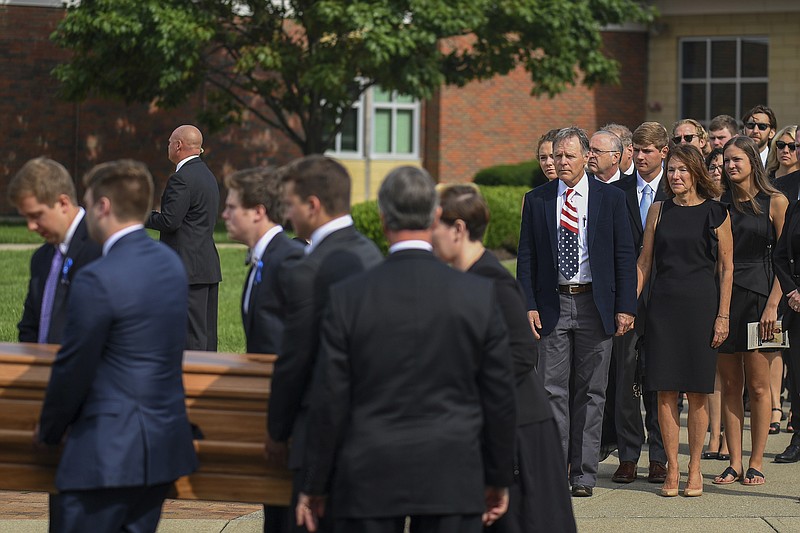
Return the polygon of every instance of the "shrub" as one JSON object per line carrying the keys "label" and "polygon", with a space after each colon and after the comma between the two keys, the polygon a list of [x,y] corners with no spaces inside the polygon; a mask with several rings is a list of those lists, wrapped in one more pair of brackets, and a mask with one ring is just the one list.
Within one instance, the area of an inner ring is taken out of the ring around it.
{"label": "shrub", "polygon": [[485,168],[479,171],[474,177],[473,182],[478,185],[483,186],[521,186],[531,188],[547,181],[539,166],[538,161],[533,160],[520,163],[499,165]]}
{"label": "shrub", "polygon": [[[484,239],[484,245],[490,249],[504,249],[516,255],[518,245],[523,195],[530,189],[527,187],[491,186],[484,186],[480,189],[488,204],[491,216]],[[385,256],[388,252],[388,244],[382,230],[376,201],[372,200],[353,205],[351,211],[356,229],[374,242]]]}
{"label": "shrub", "polygon": [[516,255],[518,245],[521,220],[522,199],[530,187],[490,186],[484,186],[479,188],[487,202],[491,216],[484,239],[484,245],[490,249],[504,249]]}
{"label": "shrub", "polygon": [[384,255],[388,254],[388,243],[383,233],[377,203],[377,201],[373,200],[352,205],[351,213],[356,229],[374,242],[379,248]]}

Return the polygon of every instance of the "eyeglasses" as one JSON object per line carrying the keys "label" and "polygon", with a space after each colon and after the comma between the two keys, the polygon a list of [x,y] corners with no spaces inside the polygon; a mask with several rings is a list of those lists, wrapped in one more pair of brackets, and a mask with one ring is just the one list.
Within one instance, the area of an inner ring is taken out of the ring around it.
{"label": "eyeglasses", "polygon": [[757,126],[757,128],[762,131],[766,131],[769,127],[770,129],[770,124],[764,123],[758,123],[754,122],[750,121],[752,122],[747,122],[744,124],[745,128],[752,130],[754,130]]}
{"label": "eyeglasses", "polygon": [[590,147],[588,151],[588,153],[600,154],[607,153],[620,153],[619,151],[615,150],[605,150],[595,149]]}
{"label": "eyeglasses", "polygon": [[783,150],[784,148],[788,148],[790,152],[791,152],[795,151],[797,147],[797,143],[793,142],[776,141],[776,143],[775,144],[778,150]]}
{"label": "eyeglasses", "polygon": [[721,165],[712,165],[708,167],[709,172],[712,173],[719,171],[721,172],[723,170],[723,166]]}
{"label": "eyeglasses", "polygon": [[696,134],[685,134],[687,135],[681,135],[673,137],[672,140],[674,144],[680,144],[681,140],[685,141],[687,143],[691,143],[694,137],[699,136]]}

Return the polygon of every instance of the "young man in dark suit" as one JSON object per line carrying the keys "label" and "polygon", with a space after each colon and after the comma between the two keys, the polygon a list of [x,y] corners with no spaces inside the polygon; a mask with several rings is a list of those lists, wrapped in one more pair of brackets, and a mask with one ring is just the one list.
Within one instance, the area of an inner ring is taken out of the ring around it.
{"label": "young man in dark suit", "polygon": [[[649,283],[638,300],[636,327],[623,336],[615,337],[611,363],[616,365],[613,390],[615,394],[611,405],[616,407],[610,419],[615,423],[608,437],[604,429],[603,439],[614,443],[619,451],[620,464],[611,481],[629,484],[637,479],[637,466],[644,441],[644,430],[642,423],[640,398],[633,390],[637,370],[644,370],[646,355],[643,351],[647,304],[649,297]],[[625,193],[628,217],[637,257],[641,251],[647,212],[652,202],[666,199],[662,179],[664,175],[662,164],[668,152],[669,137],[666,128],[657,122],[645,122],[633,132],[634,160],[637,170],[633,175],[622,177],[615,185]],[[666,458],[657,415],[657,392],[643,390],[643,376],[638,383],[646,411],[645,423],[648,434],[648,452],[649,458],[648,481],[654,483],[663,483],[666,475]]]}
{"label": "young man in dark suit", "polygon": [[[258,167],[239,171],[226,177],[225,182],[228,192],[222,217],[225,221],[229,237],[248,246],[249,250],[246,263],[249,267],[242,294],[241,311],[246,340],[246,352],[251,353],[277,354],[281,346],[286,315],[286,299],[281,281],[285,269],[290,267],[303,257],[303,245],[287,237],[280,224],[283,220],[283,183],[274,168]],[[288,530],[291,518],[286,506],[265,505],[264,533],[278,533]]]}
{"label": "young man in dark suit", "polygon": [[18,325],[20,342],[31,342],[61,344],[67,316],[66,305],[72,281],[79,270],[102,254],[100,245],[89,238],[86,228],[84,209],[78,206],[76,188],[67,170],[60,164],[50,159],[40,157],[27,162],[12,179],[8,187],[8,199],[25,219],[29,230],[39,233],[46,241],[32,256],[30,266],[30,280],[22,316]]}
{"label": "young man in dark suit", "polygon": [[151,206],[153,183],[147,168],[140,162],[124,160],[98,165],[85,177],[87,225],[91,238],[103,244],[103,257],[83,269],[75,278],[68,303],[69,314],[64,341],[54,361],[34,442],[52,446],[64,445],[55,480],[59,495],[50,530],[61,532],[155,532],[164,499],[174,480],[195,470],[197,462],[186,412],[182,373],[188,283],[178,255],[148,237],[142,224]]}
{"label": "young man in dark suit", "polygon": [[297,507],[298,519],[313,526],[324,509],[329,485],[335,532],[378,533],[402,531],[407,516],[415,533],[442,532],[477,533],[505,513],[513,471],[515,415],[515,390],[506,328],[492,281],[456,271],[437,260],[431,252],[431,231],[440,213],[432,179],[423,169],[402,166],[388,174],[377,195],[384,231],[391,246],[389,258],[379,266],[334,286],[322,327],[320,366],[314,380],[303,493]]}
{"label": "young man in dark suit", "polygon": [[221,279],[220,261],[213,237],[220,201],[219,188],[215,177],[207,166],[199,157],[202,152],[202,134],[195,126],[183,125],[174,130],[169,139],[168,154],[170,161],[176,165],[175,173],[171,175],[161,198],[161,210],[152,212],[146,221],[146,227],[159,230],[161,240],[177,252],[182,259],[188,275],[189,289],[188,328],[185,350],[217,351],[218,286]]}
{"label": "young man in dark suit", "polygon": [[292,439],[289,467],[294,471],[293,498],[294,502],[301,485],[300,473],[303,463],[307,430],[307,411],[312,377],[317,357],[322,312],[328,300],[328,289],[335,283],[376,265],[383,259],[376,245],[357,231],[349,214],[351,179],[345,168],[333,159],[318,155],[312,155],[297,160],[282,168],[281,172],[285,187],[286,215],[298,237],[311,241],[305,249],[305,257],[290,269],[282,279],[287,308],[283,344],[273,371],[268,418],[268,433],[266,447],[268,457],[285,455],[287,440]]}
{"label": "young man in dark suit", "polygon": [[539,339],[539,367],[560,431],[564,455],[569,466],[573,496],[591,496],[596,483],[603,412],[613,335],[623,335],[633,327],[636,310],[636,283],[635,254],[622,190],[587,177],[584,169],[588,161],[589,141],[584,131],[573,127],[560,130],[554,142],[555,156],[559,178],[528,192],[524,198],[517,270],[517,275],[526,294],[529,321],[535,337]]}

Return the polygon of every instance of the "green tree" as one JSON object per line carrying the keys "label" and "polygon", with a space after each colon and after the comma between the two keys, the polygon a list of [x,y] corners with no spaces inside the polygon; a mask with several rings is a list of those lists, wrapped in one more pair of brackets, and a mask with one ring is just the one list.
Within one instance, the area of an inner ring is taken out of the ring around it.
{"label": "green tree", "polygon": [[93,95],[118,97],[127,102],[154,102],[164,107],[179,105],[202,86],[205,92],[205,104],[199,118],[213,129],[238,122],[246,111],[285,133],[305,154],[322,152],[331,145],[353,103],[373,84],[424,100],[443,84],[459,85],[508,73],[520,64],[531,74],[532,93],[554,95],[579,79],[588,86],[618,81],[618,63],[602,54],[601,26],[632,21],[647,22],[653,14],[634,0],[132,0],[83,0],[69,3],[66,15],[51,38],[60,46],[72,52],[70,60],[54,70],[66,98],[79,101]]}

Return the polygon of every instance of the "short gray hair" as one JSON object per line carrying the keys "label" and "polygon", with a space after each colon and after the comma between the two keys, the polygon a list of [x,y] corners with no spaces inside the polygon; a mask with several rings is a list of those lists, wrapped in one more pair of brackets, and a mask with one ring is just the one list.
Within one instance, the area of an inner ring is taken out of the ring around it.
{"label": "short gray hair", "polygon": [[395,231],[406,230],[425,230],[432,226],[438,202],[438,198],[433,180],[427,171],[418,167],[408,166],[402,166],[391,171],[383,181],[378,192],[378,206],[387,230]]}
{"label": "short gray hair", "polygon": [[623,149],[623,145],[622,141],[619,136],[614,133],[610,131],[604,130],[599,130],[592,135],[592,138],[596,136],[604,136],[610,139],[613,149],[617,152],[621,153]]}
{"label": "short gray hair", "polygon": [[627,127],[623,125],[615,123],[605,124],[601,129],[601,131],[607,131],[613,133],[619,137],[622,142],[623,147],[625,148],[632,145],[632,134],[631,130]]}
{"label": "short gray hair", "polygon": [[589,139],[586,131],[575,126],[569,126],[571,127],[562,128],[556,135],[553,143],[554,153],[556,146],[571,138],[578,138],[581,147],[582,155],[587,156],[589,149]]}

